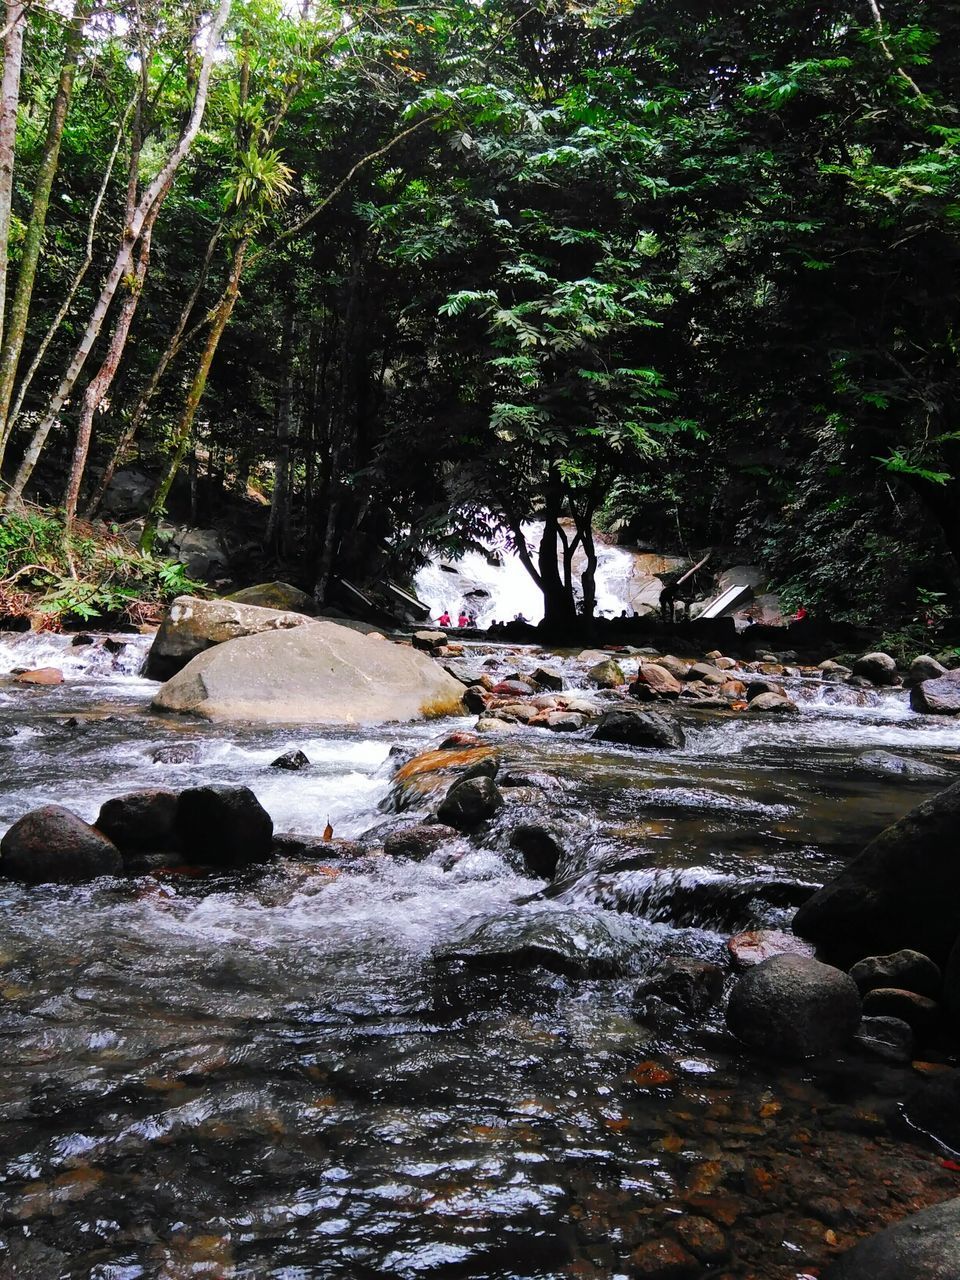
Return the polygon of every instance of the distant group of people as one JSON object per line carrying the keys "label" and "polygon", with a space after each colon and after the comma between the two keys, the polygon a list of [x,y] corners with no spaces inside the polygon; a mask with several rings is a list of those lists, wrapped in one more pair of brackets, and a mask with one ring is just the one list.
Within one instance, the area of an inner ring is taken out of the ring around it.
{"label": "distant group of people", "polygon": [[[461,609],[457,620],[456,627],[461,628],[476,627],[476,615],[468,612],[466,609]],[[445,609],[437,620],[437,624],[443,628],[451,628],[454,626],[449,611]]]}

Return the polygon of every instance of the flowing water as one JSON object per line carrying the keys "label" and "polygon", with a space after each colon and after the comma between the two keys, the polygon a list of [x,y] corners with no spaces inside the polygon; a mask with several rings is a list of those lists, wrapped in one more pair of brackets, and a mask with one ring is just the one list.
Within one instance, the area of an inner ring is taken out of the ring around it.
{"label": "flowing water", "polygon": [[[0,1276],[110,1280],[195,1277],[319,1280],[328,1277],[614,1277],[634,1274],[633,1250],[666,1247],[690,1225],[712,1218],[728,1258],[718,1266],[704,1245],[695,1276],[800,1278],[865,1231],[955,1190],[936,1146],[899,1122],[898,1107],[909,1071],[850,1056],[812,1068],[772,1066],[741,1056],[718,1018],[653,1031],[632,1017],[636,980],[672,953],[720,961],[730,932],[754,925],[785,926],[798,902],[868,837],[960,772],[960,727],[911,714],[901,694],[865,694],[809,681],[795,683],[802,713],[788,721],[687,712],[684,751],[649,754],[526,729],[502,741],[508,769],[551,775],[561,786],[539,792],[519,786],[489,831],[412,864],[370,852],[347,861],[281,860],[258,872],[205,878],[164,874],[78,887],[0,888]],[[60,688],[0,685],[0,832],[31,807],[57,801],[92,821],[104,799],[138,788],[220,782],[250,785],[281,830],[359,838],[383,822],[395,753],[422,750],[465,721],[338,731],[211,726],[149,714],[152,685],[137,675],[147,641],[135,636],[74,647],[69,637],[0,636],[0,672],[54,663],[67,675]],[[437,953],[484,920],[565,927],[615,926],[630,956],[612,978],[572,977],[541,967],[500,974],[437,963]],[[523,874],[508,836],[518,820],[554,823],[566,850],[565,875],[554,891]],[[543,661],[531,652],[475,649],[470,660],[501,673]],[[270,769],[270,761],[294,745],[312,761],[300,774]]]}

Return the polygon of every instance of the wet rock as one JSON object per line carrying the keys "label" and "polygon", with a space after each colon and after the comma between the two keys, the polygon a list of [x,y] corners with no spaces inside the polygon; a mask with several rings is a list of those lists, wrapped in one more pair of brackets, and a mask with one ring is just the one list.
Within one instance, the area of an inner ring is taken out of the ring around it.
{"label": "wet rock", "polygon": [[719,692],[723,697],[737,700],[745,698],[748,690],[748,686],[745,682],[738,680],[729,680],[728,678],[720,688]]}
{"label": "wet rock", "polygon": [[57,686],[64,682],[63,672],[59,668],[51,667],[44,667],[22,672],[15,677],[16,683],[40,686]]}
{"label": "wet rock", "polygon": [[891,656],[881,652],[873,652],[858,657],[854,662],[852,667],[853,675],[862,677],[877,685],[885,686],[897,683],[898,676],[896,662]]}
{"label": "wet rock", "polygon": [[283,832],[274,834],[272,840],[272,854],[279,856],[283,856],[301,860],[314,860],[322,862],[358,859],[364,857],[367,851],[364,845],[357,841],[338,838],[328,838],[318,835],[307,835],[299,833]]}
{"label": "wet rock", "polygon": [[907,1099],[904,1108],[906,1117],[911,1124],[924,1133],[932,1136],[955,1152],[960,1152],[960,1070],[949,1070],[925,1080],[916,1087]]}
{"label": "wet rock", "polygon": [[933,999],[938,999],[943,989],[943,976],[939,967],[928,957],[917,951],[904,949],[888,955],[867,957],[856,964],[849,971],[862,995],[875,988],[900,988]]}
{"label": "wet rock", "polygon": [[483,714],[492,698],[492,693],[480,684],[470,686],[463,692],[463,702],[467,711],[473,714]]}
{"label": "wet rock", "polygon": [[960,831],[960,783],[955,783],[918,806],[878,835],[848,867],[801,906],[792,924],[793,930],[850,963],[868,955],[882,955],[905,948],[918,951],[943,963],[960,931],[960,862],[955,853]]}
{"label": "wet rock", "polygon": [[611,658],[606,658],[590,667],[587,673],[588,679],[596,686],[602,688],[614,688],[625,683],[625,676],[618,662]]}
{"label": "wet rock", "polygon": [[912,1060],[914,1048],[914,1032],[909,1024],[897,1017],[885,1016],[865,1016],[855,1037],[855,1042],[872,1056],[886,1062],[895,1063],[907,1063]]}
{"label": "wet rock", "polygon": [[592,736],[597,740],[645,748],[655,748],[674,750],[682,748],[685,740],[682,728],[671,719],[652,711],[619,709],[604,713]]}
{"label": "wet rock", "polygon": [[914,1214],[857,1244],[826,1269],[822,1280],[953,1280],[960,1275],[960,1199],[952,1199],[934,1207]]}
{"label": "wet rock", "polygon": [[237,603],[257,606],[276,610],[302,613],[311,616],[317,613],[317,602],[312,596],[290,584],[280,581],[274,581],[246,587],[222,598]]}
{"label": "wet rock", "polygon": [[910,704],[912,709],[923,714],[955,715],[960,713],[960,681],[951,674],[950,676],[925,681],[912,687],[910,693]]}
{"label": "wet rock", "polygon": [[420,753],[401,765],[394,775],[388,804],[392,810],[399,812],[446,792],[453,782],[481,776],[496,777],[500,759],[498,751],[493,747],[472,741],[468,746],[443,747]]}
{"label": "wet rock", "polygon": [[686,680],[699,680],[708,685],[720,687],[724,682],[726,677],[723,672],[716,667],[708,663],[696,663],[687,670]]}
{"label": "wet rock", "polygon": [[108,875],[119,875],[123,869],[121,854],[114,844],[103,834],[60,805],[48,805],[30,812],[13,824],[0,841],[0,875],[28,884],[80,882]]}
{"label": "wet rock", "polygon": [[176,827],[184,853],[191,861],[220,866],[241,866],[265,860],[273,849],[273,821],[249,788],[211,785],[187,790],[181,793],[177,814]]}
{"label": "wet rock", "polygon": [[564,681],[562,673],[552,668],[538,667],[532,674],[532,678],[541,688],[549,690],[560,691],[564,688]]}
{"label": "wet rock", "polygon": [[298,771],[310,766],[310,761],[303,751],[297,749],[293,749],[284,753],[271,762],[269,767],[289,771]]}
{"label": "wet rock", "polygon": [[503,804],[503,798],[493,779],[488,776],[478,776],[457,783],[449,790],[437,809],[438,821],[459,831],[470,830],[490,818]]}
{"label": "wet rock", "polygon": [[530,875],[540,879],[554,879],[559,861],[563,856],[563,848],[553,832],[541,823],[523,823],[514,827],[510,834],[510,845],[522,855],[525,868]]}
{"label": "wet rock", "polygon": [[863,752],[859,758],[859,763],[864,768],[887,775],[922,778],[941,778],[948,782],[953,775],[948,771],[925,761],[895,754],[884,750]]}
{"label": "wet rock", "polygon": [[716,1264],[725,1260],[729,1252],[725,1235],[716,1225],[707,1218],[695,1215],[683,1215],[673,1229],[683,1246],[703,1264]]}
{"label": "wet rock", "polygon": [[510,720],[525,724],[534,719],[538,714],[538,710],[529,703],[508,703],[504,705],[496,705],[494,709],[499,718]]}
{"label": "wet rock", "polygon": [[557,711],[547,712],[543,721],[547,728],[555,732],[576,732],[584,728],[587,718],[581,713],[573,711]]}
{"label": "wet rock", "polygon": [[385,854],[413,861],[420,861],[426,858],[444,843],[457,837],[458,833],[452,826],[421,823],[392,832],[385,840],[383,847]]}
{"label": "wet rock", "polygon": [[94,824],[122,853],[177,850],[179,846],[176,824],[179,799],[173,791],[161,789],[145,789],[114,798],[104,803]]}
{"label": "wet rock", "polygon": [[682,690],[681,681],[662,665],[655,663],[646,663],[641,665],[635,681],[630,687],[630,692],[635,696],[642,697],[652,695],[667,698],[677,698]]}
{"label": "wet rock", "polygon": [[521,787],[530,787],[545,791],[562,791],[564,787],[560,779],[554,776],[541,771],[512,768],[500,774],[497,780],[501,789]]}
{"label": "wet rock", "polygon": [[852,1037],[861,1019],[861,1001],[855,984],[848,974],[807,957],[779,954],[744,972],[733,989],[727,1011],[727,1023],[734,1034],[750,1048],[770,1056],[798,1060],[838,1049]]}
{"label": "wet rock", "polygon": [[518,971],[539,967],[572,977],[609,977],[627,972],[637,956],[637,941],[626,920],[608,913],[592,914],[581,909],[534,911],[519,910],[486,920],[478,926],[468,924],[462,933],[435,953],[435,960],[442,964],[457,962],[469,968],[492,971]]}
{"label": "wet rock", "polygon": [[889,987],[870,989],[863,998],[863,1013],[869,1017],[889,1017],[899,1019],[907,1023],[918,1036],[924,1036],[935,1028],[940,1018],[940,1007],[937,1002],[912,991]]}
{"label": "wet rock", "polygon": [[476,723],[475,729],[478,734],[503,734],[515,732],[515,724],[494,716],[481,716]]}
{"label": "wet rock", "polygon": [[748,702],[764,694],[773,694],[782,697],[786,697],[786,692],[783,685],[775,681],[763,679],[758,679],[748,682],[746,695]]}
{"label": "wet rock", "polygon": [[691,1016],[699,1016],[719,1001],[724,986],[724,972],[719,966],[691,957],[669,957],[660,968],[642,982],[636,991],[635,1004],[637,1016],[644,1020],[659,1022],[663,1004]]}
{"label": "wet rock", "polygon": [[531,696],[537,692],[532,682],[516,677],[502,680],[494,685],[492,692],[496,697],[503,699],[511,699]]}
{"label": "wet rock", "polygon": [[928,680],[935,680],[948,675],[948,669],[934,657],[930,655],[920,655],[913,660],[903,681],[904,685],[910,687]]}
{"label": "wet rock", "polygon": [[151,754],[151,758],[154,763],[165,764],[178,764],[196,762],[200,757],[200,745],[195,743],[182,743],[158,747]]}
{"label": "wet rock", "polygon": [[789,954],[811,957],[815,956],[813,946],[792,934],[772,929],[759,929],[742,932],[727,940],[727,948],[735,968],[742,970],[752,967],[776,955]]}
{"label": "wet rock", "polygon": [[440,631],[429,631],[424,630],[413,633],[412,642],[414,648],[427,652],[432,652],[446,645],[447,637],[445,633]]}
{"label": "wet rock", "polygon": [[660,1238],[645,1243],[634,1249],[631,1255],[631,1274],[638,1280],[694,1280],[702,1274],[701,1264],[674,1239]]}
{"label": "wet rock", "polygon": [[784,713],[794,714],[798,712],[798,706],[788,697],[768,692],[750,697],[748,692],[748,708],[751,712]]}

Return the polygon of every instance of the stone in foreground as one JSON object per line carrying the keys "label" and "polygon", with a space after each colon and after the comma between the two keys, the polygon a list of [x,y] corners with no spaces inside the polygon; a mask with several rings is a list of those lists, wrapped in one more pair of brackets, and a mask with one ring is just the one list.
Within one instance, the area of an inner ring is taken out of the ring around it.
{"label": "stone in foreground", "polygon": [[857,1244],[829,1267],[822,1280],[956,1280],[960,1275],[960,1199],[952,1199],[932,1208],[916,1213]]}
{"label": "stone in foreground", "polygon": [[861,1003],[856,984],[847,974],[810,958],[791,955],[778,955],[746,971],[735,986],[727,1010],[727,1023],[735,1035],[749,1048],[773,1057],[798,1060],[837,1050],[849,1041],[861,1021]]}
{"label": "stone in foreground", "polygon": [[0,874],[27,884],[82,882],[106,875],[119,875],[123,869],[121,853],[108,838],[67,809],[57,805],[46,805],[27,814],[13,824],[0,841]]}
{"label": "stone in foreground", "polygon": [[104,803],[96,820],[96,828],[109,838],[122,852],[152,852],[178,849],[179,845],[176,830],[176,819],[179,797],[172,791],[160,789],[148,789],[135,792],[109,800]]}
{"label": "stone in foreground", "polygon": [[273,821],[248,787],[206,786],[183,791],[180,796],[177,817],[177,831],[185,856],[198,863],[222,866],[240,866],[258,862],[269,857],[273,849]]}
{"label": "stone in foreground", "polygon": [[319,620],[289,630],[271,631],[223,643],[199,655],[163,686],[153,700],[154,709],[195,715],[211,721],[238,720],[278,723],[343,724],[386,722],[459,712],[464,687],[427,656],[417,651]]}

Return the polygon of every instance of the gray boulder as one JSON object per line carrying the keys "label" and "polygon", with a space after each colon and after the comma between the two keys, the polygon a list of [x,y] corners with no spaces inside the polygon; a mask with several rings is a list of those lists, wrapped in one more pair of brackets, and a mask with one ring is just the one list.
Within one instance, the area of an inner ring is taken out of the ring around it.
{"label": "gray boulder", "polygon": [[960,931],[960,859],[956,855],[960,834],[960,783],[955,783],[918,806],[880,833],[847,868],[800,907],[793,921],[793,930],[848,962],[872,955],[909,948],[943,963]]}
{"label": "gray boulder", "polygon": [[751,698],[748,703],[748,710],[753,713],[777,713],[794,714],[798,713],[798,706],[787,696],[770,692],[764,692]]}
{"label": "gray boulder", "polygon": [[924,681],[940,678],[948,674],[948,669],[931,655],[920,655],[913,660],[904,679],[904,684],[911,687]]}
{"label": "gray boulder", "polygon": [[273,849],[273,821],[249,788],[211,785],[187,790],[181,793],[177,816],[177,831],[184,854],[192,861],[218,866],[243,866],[261,861],[269,857]]}
{"label": "gray boulder", "polygon": [[928,957],[917,951],[904,949],[888,955],[867,957],[853,966],[850,973],[862,995],[876,988],[901,988],[932,999],[939,999],[943,986],[943,978],[940,968]]}
{"label": "gray boulder", "polygon": [[960,680],[952,673],[941,678],[926,680],[912,687],[910,693],[910,704],[912,709],[922,714],[955,715],[960,713]]}
{"label": "gray boulder", "polygon": [[452,786],[437,809],[437,822],[461,831],[472,829],[490,818],[503,804],[503,798],[496,784],[490,776],[480,776],[466,779]]}
{"label": "gray boulder", "polygon": [[876,685],[886,686],[895,684],[898,678],[896,662],[891,656],[881,652],[873,652],[862,655],[855,660],[852,667],[853,675],[861,677]]}
{"label": "gray boulder", "polygon": [[676,722],[665,716],[652,711],[623,709],[618,709],[604,713],[592,735],[595,740],[644,748],[655,748],[674,750],[682,748],[685,741],[683,731]]}
{"label": "gray boulder", "polygon": [[809,958],[792,955],[777,955],[744,972],[733,989],[727,1011],[727,1023],[733,1033],[748,1047],[769,1056],[797,1060],[834,1051],[848,1042],[858,1027],[861,1017],[861,1001],[855,984],[848,974]]}
{"label": "gray boulder", "polygon": [[960,1199],[952,1199],[934,1207],[914,1214],[857,1244],[827,1268],[822,1280],[956,1280],[960,1275]]}
{"label": "gray boulder", "polygon": [[300,612],[286,612],[228,600],[206,601],[187,596],[179,596],[171,604],[155,637],[145,663],[144,674],[148,679],[167,680],[181,670],[197,655],[224,642],[269,631],[284,630],[314,623]]}
{"label": "gray boulder", "polygon": [[164,685],[152,701],[155,710],[186,713],[210,720],[240,720],[279,723],[341,724],[374,723],[456,713],[461,710],[463,686],[426,655],[378,637],[364,635],[322,620],[300,620],[307,625],[269,631],[220,644],[198,656]]}
{"label": "gray boulder", "polygon": [[211,581],[226,574],[229,568],[229,555],[225,544],[218,530],[211,528],[188,528],[175,536],[173,544],[178,560],[183,564],[188,575],[192,578],[207,581]]}
{"label": "gray boulder", "polygon": [[57,805],[46,805],[25,815],[12,825],[0,842],[0,875],[28,884],[81,882],[107,875],[119,875],[123,869],[121,854],[114,844],[102,833],[65,808]]}
{"label": "gray boulder", "polygon": [[312,616],[317,613],[317,603],[312,596],[290,584],[280,581],[273,581],[247,587],[222,598],[227,601],[287,612],[296,612]]}

